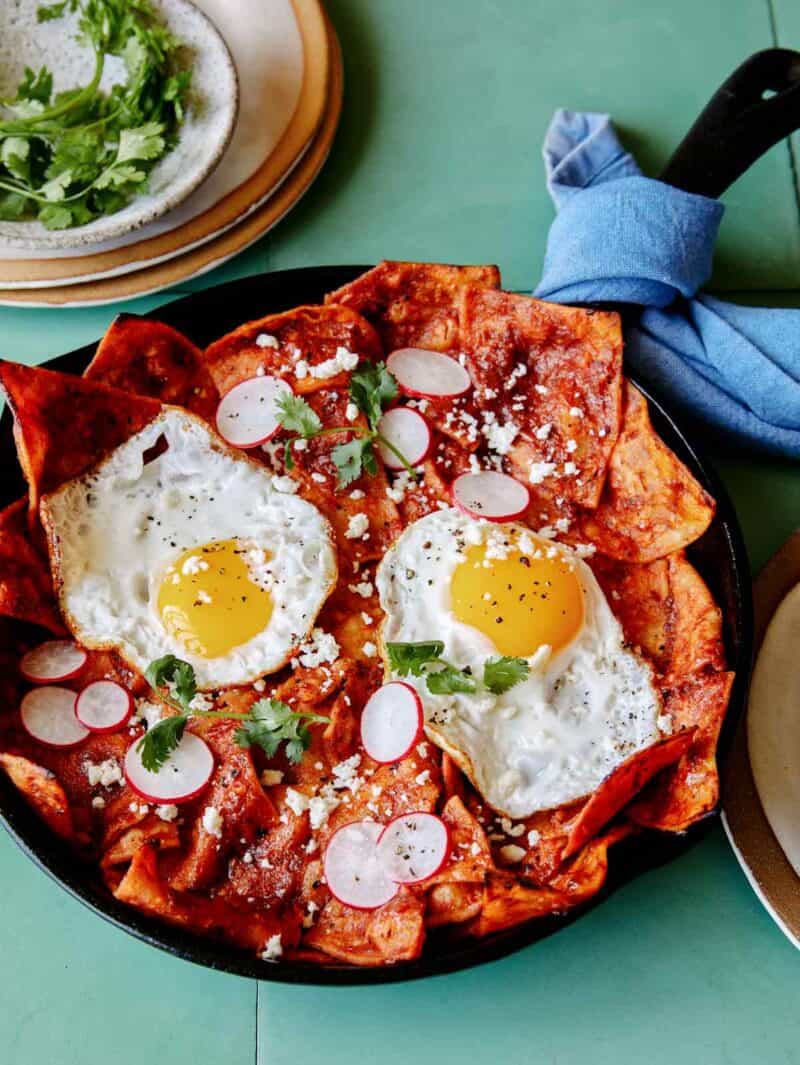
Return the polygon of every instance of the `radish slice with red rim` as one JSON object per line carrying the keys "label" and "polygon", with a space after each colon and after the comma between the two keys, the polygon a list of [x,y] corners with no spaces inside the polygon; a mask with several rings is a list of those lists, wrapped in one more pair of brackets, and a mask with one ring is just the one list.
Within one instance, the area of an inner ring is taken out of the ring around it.
{"label": "radish slice with red rim", "polygon": [[382,764],[394,762],[406,756],[422,736],[423,713],[421,700],[413,687],[402,681],[390,681],[375,691],[364,706],[361,718],[361,741],[369,757]]}
{"label": "radish slice with red rim", "polygon": [[126,754],[123,767],[126,779],[131,788],[141,797],[152,802],[177,804],[191,800],[202,792],[210,780],[214,767],[213,755],[205,742],[193,733],[185,732],[176,748],[158,771],[147,770],[142,763],[138,741],[132,744]]}
{"label": "radish slice with red rim", "polygon": [[75,716],[76,693],[63,687],[52,686],[35,689],[27,693],[21,702],[20,709],[22,723],[27,732],[36,740],[50,747],[57,748],[68,748],[78,745],[90,735],[89,731]]}
{"label": "radish slice with red rim", "polygon": [[462,474],[454,480],[451,489],[453,501],[457,508],[470,516],[496,522],[502,522],[518,518],[524,514],[530,504],[530,496],[527,487],[513,477],[494,471],[484,471],[477,473]]}
{"label": "radish slice with red rim", "polygon": [[397,381],[399,386],[404,393],[411,396],[433,399],[455,397],[465,394],[471,386],[471,379],[466,369],[455,359],[448,355],[422,348],[401,348],[391,353],[387,360],[387,367]]}
{"label": "radish slice with red rim", "polygon": [[376,909],[392,899],[399,888],[386,874],[378,861],[376,843],[383,830],[383,826],[373,821],[358,821],[344,825],[331,836],[326,849],[323,863],[326,881],[331,892],[341,903],[357,909],[366,910]]}
{"label": "radish slice with red rim", "polygon": [[242,448],[252,448],[264,443],[273,437],[280,428],[278,402],[284,396],[293,394],[288,383],[277,377],[266,375],[248,379],[237,384],[222,397],[216,411],[216,427],[221,436],[231,445]]}
{"label": "radish slice with red rim", "polygon": [[400,453],[409,465],[414,466],[426,459],[431,447],[432,436],[429,426],[425,418],[415,410],[405,407],[394,407],[382,415],[377,430],[397,451],[393,451],[383,442],[378,440],[378,450],[385,465],[392,470],[404,469],[405,465],[396,452]]}
{"label": "radish slice with red rim", "polygon": [[66,680],[76,675],[85,665],[88,657],[86,652],[70,640],[51,640],[43,643],[27,652],[20,661],[20,670],[25,678],[36,683],[48,683]]}
{"label": "radish slice with red rim", "polygon": [[447,824],[436,815],[422,811],[402,814],[388,823],[379,838],[377,846],[378,860],[386,875],[394,882],[400,884],[413,884],[427,879],[439,871],[447,859],[450,847],[450,834]]}
{"label": "radish slice with red rim", "polygon": [[79,693],[75,706],[76,717],[90,731],[100,733],[115,731],[124,725],[130,717],[133,709],[133,700],[130,692],[120,684],[110,680],[101,679],[90,683]]}

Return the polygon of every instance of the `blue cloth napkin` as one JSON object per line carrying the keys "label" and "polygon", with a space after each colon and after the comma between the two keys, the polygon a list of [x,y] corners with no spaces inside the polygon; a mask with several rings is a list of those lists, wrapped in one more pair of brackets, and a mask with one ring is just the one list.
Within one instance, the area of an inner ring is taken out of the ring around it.
{"label": "blue cloth napkin", "polygon": [[742,307],[697,292],[711,274],[713,247],[724,208],[717,201],[681,191],[642,175],[633,157],[623,149],[607,115],[558,110],[545,136],[544,154],[549,190],[558,210],[549,234],[543,277],[534,295],[559,303],[630,303],[642,305],[641,318],[625,331],[626,355],[632,367],[667,401],[689,410],[721,431],[721,438],[784,456],[800,458],[800,310]]}

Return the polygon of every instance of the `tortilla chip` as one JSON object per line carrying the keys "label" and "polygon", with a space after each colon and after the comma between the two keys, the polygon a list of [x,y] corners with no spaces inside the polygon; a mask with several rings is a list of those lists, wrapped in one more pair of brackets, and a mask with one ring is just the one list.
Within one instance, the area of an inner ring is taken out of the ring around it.
{"label": "tortilla chip", "polygon": [[477,883],[448,882],[437,884],[427,893],[425,923],[428,928],[437,928],[445,925],[462,924],[478,916],[481,911],[483,903],[483,886]]}
{"label": "tortilla chip", "polygon": [[[240,381],[262,374],[291,379],[294,392],[301,394],[340,387],[346,383],[347,375],[342,372],[333,377],[315,377],[311,371],[314,367],[335,357],[340,347],[371,361],[380,359],[382,354],[379,338],[368,322],[353,311],[342,307],[304,306],[244,324],[213,343],[205,352],[206,365],[222,396]],[[299,361],[304,361],[310,371],[303,376],[296,375]]]}
{"label": "tortilla chip", "polygon": [[177,330],[160,322],[121,313],[113,321],[99,345],[96,354],[84,374],[87,379],[98,381],[110,386],[186,408],[209,421],[213,419],[219,398],[216,387],[208,372],[202,352]]}
{"label": "tortilla chip", "polygon": [[719,733],[727,709],[734,673],[717,673],[705,670],[680,683],[665,694],[665,709],[672,715],[675,729],[695,728],[693,741],[679,763],[656,781],[628,811],[628,816],[637,824],[666,831],[680,832],[714,809],[719,799],[719,778],[715,755]]}
{"label": "tortilla chip", "polygon": [[28,531],[26,499],[21,499],[0,512],[0,615],[44,626],[56,635],[63,635],[66,631],[58,612],[48,563],[32,544]]}
{"label": "tortilla chip", "polygon": [[621,421],[622,340],[619,316],[615,313],[595,312],[556,305],[520,295],[474,287],[465,290],[461,318],[462,341],[479,408],[494,412],[501,423],[513,422],[520,429],[507,456],[510,471],[531,485],[534,503],[559,498],[590,508],[597,505]]}
{"label": "tortilla chip", "polygon": [[129,863],[145,843],[150,843],[161,851],[177,849],[180,845],[180,833],[176,822],[167,822],[153,814],[143,818],[142,823],[133,826],[121,834],[111,846],[104,852],[101,863],[104,868]]}
{"label": "tortilla chip", "polygon": [[573,824],[564,850],[561,856],[562,861],[576,853],[590,840],[624,807],[641,791],[645,784],[663,769],[679,761],[689,748],[694,737],[695,728],[688,728],[630,756],[608,775],[594,792]]}
{"label": "tortilla chip", "polygon": [[607,873],[609,839],[601,838],[593,841],[567,865],[556,882],[549,886],[533,887],[526,885],[507,873],[499,873],[490,876],[486,887],[480,915],[463,928],[466,935],[483,936],[514,926],[532,919],[564,913],[595,895],[603,886]]}
{"label": "tortilla chip", "polygon": [[[369,695],[379,682],[372,667],[342,656],[333,663],[313,668],[298,667],[273,693],[274,698],[288,703],[299,711],[319,714],[331,718],[327,726],[311,726],[312,744],[300,764],[279,765],[287,781],[312,790],[331,775],[331,768],[356,753],[360,740],[360,712]],[[322,771],[315,768],[317,763],[322,763]]]}
{"label": "tortilla chip", "polygon": [[280,905],[296,896],[301,889],[306,859],[305,848],[310,838],[309,816],[304,813],[298,816],[285,802],[286,787],[270,787],[270,799],[276,806],[276,819],[267,833],[259,834],[252,844],[230,860],[227,869],[227,877],[218,892],[219,896],[256,900],[260,906],[267,908]]}
{"label": "tortilla chip", "polygon": [[525,857],[517,868],[524,878],[542,886],[550,883],[558,871],[572,824],[586,805],[586,800],[582,799],[550,810],[541,811],[524,820],[525,832],[513,839],[504,835],[503,841],[493,841],[493,846],[499,850],[506,843],[514,843],[526,849]]}
{"label": "tortilla chip", "polygon": [[348,963],[367,966],[392,963],[415,959],[421,954],[425,937],[425,903],[423,898],[408,889],[401,889],[397,896],[379,909],[368,911],[356,910],[331,897],[322,910],[317,923],[304,937],[305,944]]}
{"label": "tortilla chip", "polygon": [[725,668],[721,612],[704,581],[681,551],[666,558],[643,564],[623,564],[596,554],[589,562],[615,615],[622,625],[626,640],[645,654],[668,685],[706,667],[717,671]]}
{"label": "tortilla chip", "polygon": [[[349,803],[344,802],[331,813],[325,827],[318,835],[321,847],[336,829],[349,822],[369,818],[378,819],[385,823],[402,814],[414,811],[435,812],[441,792],[441,775],[438,758],[432,745],[428,743],[426,756],[422,757],[414,753],[390,765],[379,765],[351,798]],[[367,758],[362,758],[358,773],[375,765]]]}
{"label": "tortilla chip", "polygon": [[[122,764],[129,742],[128,731],[106,734],[92,733],[79,746],[67,749],[47,748],[37,742],[20,729],[18,747],[20,752],[32,758],[56,776],[70,804],[74,823],[81,829],[90,825],[92,818],[91,800],[95,792],[89,783],[86,768],[87,762],[98,763],[112,759]],[[64,686],[78,691],[84,684],[83,672],[75,681],[65,681]],[[115,796],[127,791],[126,786],[114,786],[113,792]],[[131,792],[127,792],[127,802],[136,797]]]}
{"label": "tortilla chip", "polygon": [[[423,883],[427,893],[426,923],[430,928],[450,924],[460,924],[477,916],[482,906],[483,886],[490,872],[495,870],[488,841],[482,827],[457,795],[452,795],[445,804],[441,816],[450,829],[450,854],[443,868]],[[445,753],[443,760],[453,764]]]}
{"label": "tortilla chip", "polygon": [[153,844],[144,844],[135,856],[125,876],[114,890],[116,898],[149,915],[188,929],[228,940],[242,947],[255,951],[263,950],[268,940],[275,934],[281,934],[283,943],[287,947],[294,945],[299,938],[298,923],[279,913],[262,913],[252,908],[239,910],[220,898],[210,898],[195,894],[185,894],[170,890],[159,873],[158,850]]}
{"label": "tortilla chip", "polygon": [[[216,721],[210,724],[203,722],[195,726],[215,754],[216,766],[209,786],[187,815],[194,818],[187,845],[179,864],[169,872],[169,886],[178,891],[195,890],[206,887],[222,875],[231,852],[254,841],[260,831],[267,829],[276,822],[275,808],[262,789],[253,762],[250,750],[239,747],[233,738],[237,727],[235,721]],[[207,833],[202,824],[202,813],[208,806],[217,809],[222,818],[221,837]]]}
{"label": "tortilla chip", "polygon": [[9,753],[0,753],[0,765],[29,804],[55,834],[66,840],[75,841],[75,831],[69,802],[65,792],[54,773],[29,759],[22,756]]}
{"label": "tortilla chip", "polygon": [[359,312],[376,327],[387,353],[402,347],[413,346],[444,352],[460,350],[459,305],[462,292],[469,285],[499,288],[501,276],[496,266],[458,266],[441,264],[383,261],[376,267],[326,297],[324,302],[347,307]]}
{"label": "tortilla chip", "polygon": [[611,457],[604,492],[595,511],[581,515],[578,520],[579,533],[605,555],[627,562],[649,562],[680,550],[699,538],[709,526],[715,511],[714,502],[683,464],[660,439],[652,428],[646,400],[630,382],[626,382],[623,423],[619,439]]}
{"label": "tortilla chip", "polygon": [[490,871],[495,870],[488,841],[482,827],[458,796],[453,796],[446,803],[440,815],[450,830],[450,855],[441,870],[423,884],[426,888],[440,883],[457,882],[483,883]]}
{"label": "tortilla chip", "polygon": [[456,796],[463,801],[466,792],[467,782],[465,777],[456,763],[446,752],[442,752],[442,778],[444,794],[449,798]]}
{"label": "tortilla chip", "polygon": [[14,416],[14,432],[19,458],[29,486],[30,511],[35,511],[42,496],[82,473],[158,416],[162,405],[153,400],[70,375],[0,360],[0,386],[5,392]]}

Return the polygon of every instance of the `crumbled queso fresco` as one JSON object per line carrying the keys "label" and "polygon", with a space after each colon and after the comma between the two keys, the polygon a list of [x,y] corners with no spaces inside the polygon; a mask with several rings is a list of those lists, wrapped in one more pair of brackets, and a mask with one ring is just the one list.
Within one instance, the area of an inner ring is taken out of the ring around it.
{"label": "crumbled queso fresco", "polygon": [[301,645],[296,661],[303,666],[311,668],[327,663],[333,663],[338,659],[340,651],[339,645],[334,636],[319,628],[314,628],[306,642]]}
{"label": "crumbled queso fresco", "polygon": [[213,806],[209,806],[204,809],[202,820],[202,826],[205,832],[217,838],[222,838],[223,818],[217,809]]}
{"label": "crumbled queso fresco", "polygon": [[356,539],[362,537],[367,531],[369,527],[369,518],[364,512],[360,512],[350,517],[345,533],[345,537],[349,539]]}
{"label": "crumbled queso fresco", "polygon": [[123,773],[119,764],[113,757],[98,763],[94,763],[87,760],[84,764],[85,772],[90,786],[100,785],[106,787],[123,782]]}
{"label": "crumbled queso fresco", "polygon": [[359,361],[359,356],[345,348],[340,346],[333,357],[311,367],[305,360],[298,361],[295,365],[295,375],[298,379],[302,379],[309,375],[314,378],[324,380],[337,376],[341,373],[355,369]]}

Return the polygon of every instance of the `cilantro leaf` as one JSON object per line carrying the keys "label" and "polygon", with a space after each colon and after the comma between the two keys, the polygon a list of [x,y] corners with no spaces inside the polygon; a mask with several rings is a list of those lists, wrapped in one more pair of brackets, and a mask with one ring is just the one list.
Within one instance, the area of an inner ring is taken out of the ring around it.
{"label": "cilantro leaf", "polygon": [[197,688],[194,670],[191,664],[171,654],[167,654],[149,664],[145,673],[146,679],[154,689],[168,687],[173,700],[182,707],[185,712],[189,712],[191,703],[197,693]]}
{"label": "cilantro leaf", "polygon": [[17,100],[37,101],[44,105],[48,103],[52,94],[53,86],[53,74],[43,65],[37,73],[31,68],[26,66],[23,78],[17,88]]}
{"label": "cilantro leaf", "polygon": [[501,694],[509,690],[528,676],[529,672],[529,665],[524,658],[508,656],[503,656],[499,658],[487,660],[484,665],[483,682],[485,687],[494,694]]}
{"label": "cilantro leaf", "polygon": [[406,642],[387,643],[386,647],[392,671],[404,676],[411,674],[415,676],[421,676],[425,665],[439,660],[444,650],[444,643],[442,641]]}
{"label": "cilantro leaf", "polygon": [[427,674],[426,683],[429,691],[434,694],[475,693],[478,686],[475,677],[466,670],[460,670],[446,663],[441,669]]}
{"label": "cilantro leaf", "polygon": [[0,161],[12,176],[22,181],[27,181],[30,174],[30,165],[29,161],[30,151],[30,145],[26,139],[14,136],[8,136],[0,142]]}
{"label": "cilantro leaf", "polygon": [[53,177],[39,188],[39,193],[46,200],[52,202],[58,202],[64,200],[67,194],[67,190],[73,179],[72,171],[65,170]]}
{"label": "cilantro leaf", "polygon": [[75,5],[70,4],[68,0],[62,0],[62,2],[55,3],[47,5],[41,5],[37,10],[37,21],[41,23],[57,19],[62,17],[69,6],[72,11]]}
{"label": "cilantro leaf", "polygon": [[94,181],[95,189],[116,188],[122,188],[128,185],[142,184],[147,176],[146,172],[138,169],[134,166],[129,164],[112,165]]}
{"label": "cilantro leaf", "polygon": [[[302,760],[302,756],[308,745],[302,737],[297,739],[289,740],[286,744],[285,750],[287,758],[292,764],[297,764]],[[304,729],[304,734],[308,731]],[[308,742],[310,743],[310,733]]]}
{"label": "cilantro leaf", "polygon": [[[386,647],[391,670],[400,676],[425,676],[428,689],[432,694],[476,693],[479,686],[476,678],[469,669],[458,669],[442,659],[445,644],[441,641],[427,641],[414,643],[388,643]],[[483,687],[495,694],[501,694],[523,680],[529,673],[528,663],[522,658],[504,656],[485,661],[483,673]]]}
{"label": "cilantro leaf", "polygon": [[49,204],[40,210],[38,217],[47,229],[54,230],[67,228],[73,224],[73,212],[69,206],[63,207],[57,204]]}
{"label": "cilantro leaf", "polygon": [[235,734],[236,743],[241,747],[260,746],[269,757],[273,756],[282,742],[286,742],[285,753],[290,762],[298,763],[311,743],[311,734],[306,722],[329,722],[328,718],[320,715],[295,712],[284,702],[274,699],[260,699],[251,707],[248,717],[243,719]]}
{"label": "cilantro leaf", "polygon": [[121,130],[115,163],[121,163],[131,160],[141,161],[155,159],[163,153],[165,146],[163,134],[165,128],[161,123],[151,122],[135,128]]}
{"label": "cilantro leaf", "polygon": [[303,438],[310,438],[320,431],[322,427],[321,420],[311,406],[302,397],[292,394],[286,394],[277,401],[278,415],[278,420],[282,427],[299,434]]}
{"label": "cilantro leaf", "polygon": [[182,714],[165,718],[151,727],[137,743],[137,748],[141,753],[141,758],[144,768],[152,772],[158,771],[164,764],[177,747],[183,735],[188,719],[188,715]]}
{"label": "cilantro leaf", "polygon": [[2,193],[0,196],[0,220],[17,221],[23,217],[27,208],[26,200],[21,196],[14,193]]}
{"label": "cilantro leaf", "polygon": [[374,467],[375,459],[369,439],[362,437],[356,437],[348,442],[337,445],[331,452],[330,458],[337,470],[339,487],[346,487],[358,478],[366,466],[369,471],[375,472]]}
{"label": "cilantro leaf", "polygon": [[373,363],[362,361],[352,375],[349,390],[350,397],[356,406],[366,418],[372,431],[376,432],[385,405],[397,396],[398,392],[397,382],[383,362]]}
{"label": "cilantro leaf", "polygon": [[362,465],[365,472],[371,476],[375,476],[378,471],[378,462],[375,454],[374,445],[371,440],[365,440],[362,452]]}

